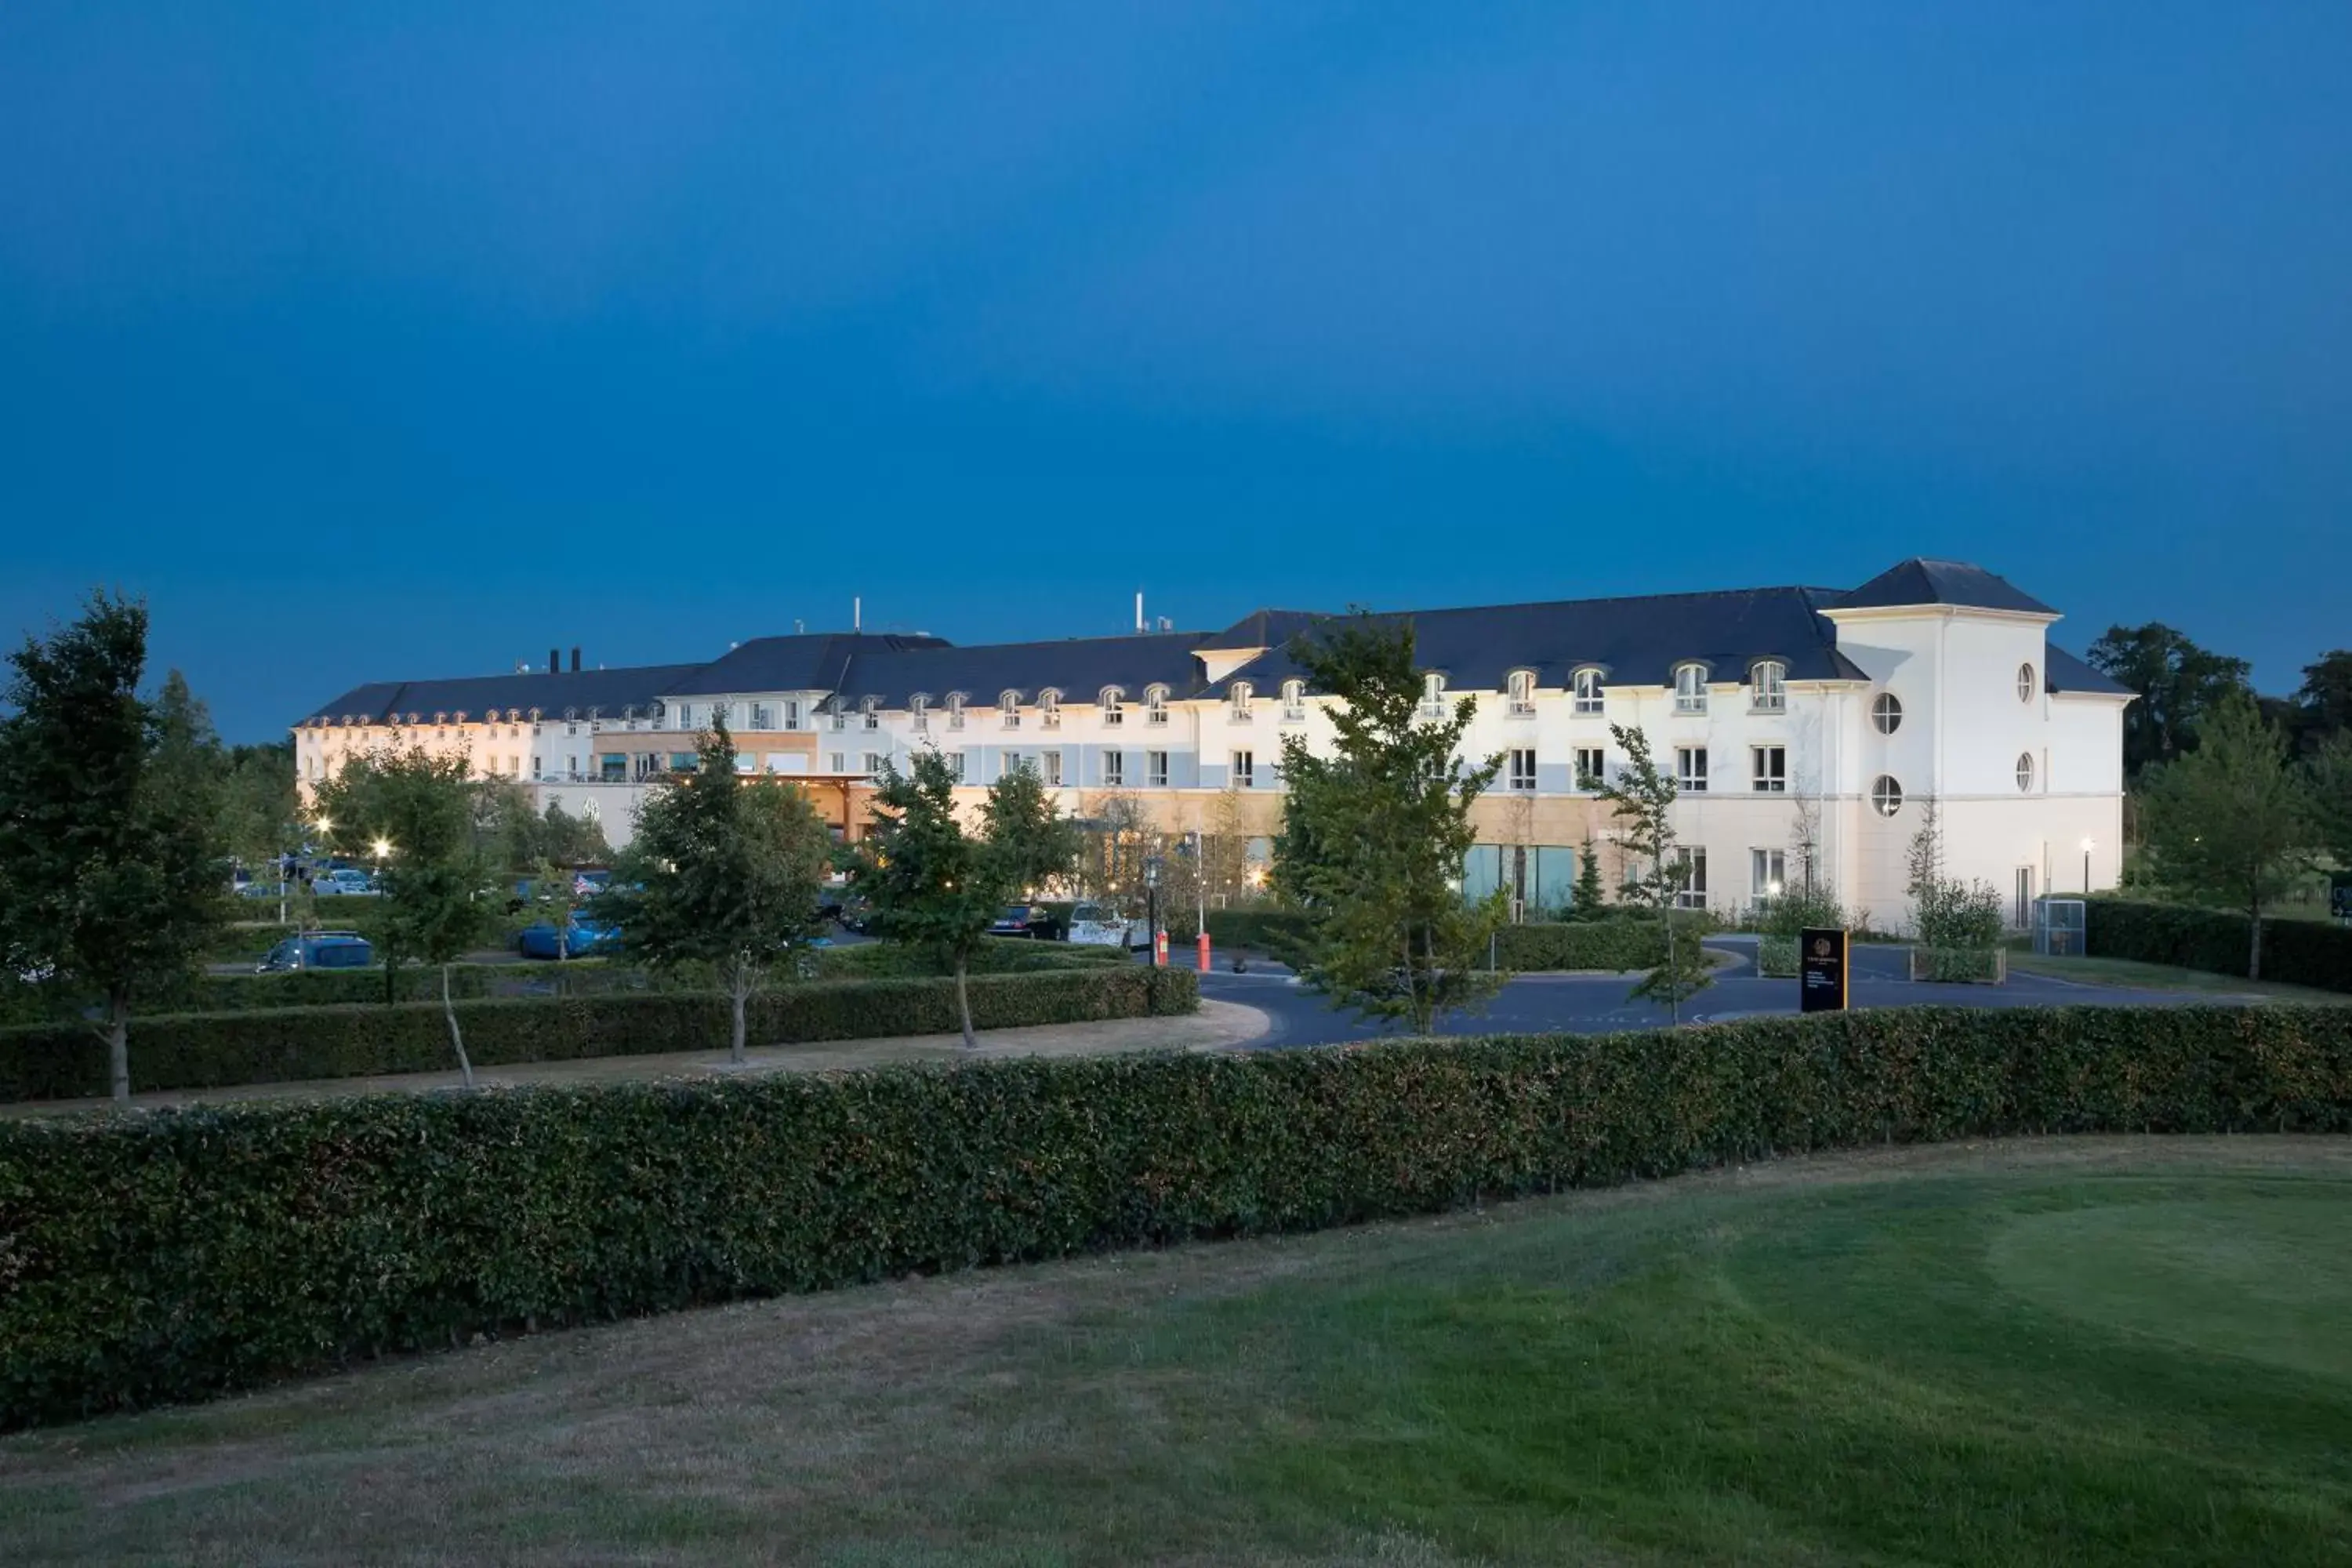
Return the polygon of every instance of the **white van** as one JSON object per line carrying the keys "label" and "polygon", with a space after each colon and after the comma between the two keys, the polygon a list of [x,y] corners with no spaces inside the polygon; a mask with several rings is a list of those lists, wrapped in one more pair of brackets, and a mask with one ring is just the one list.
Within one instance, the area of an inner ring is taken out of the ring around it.
{"label": "white van", "polygon": [[1150,934],[1143,921],[1128,919],[1109,906],[1081,901],[1073,908],[1069,921],[1067,940],[1073,943],[1118,947],[1131,951],[1150,945]]}

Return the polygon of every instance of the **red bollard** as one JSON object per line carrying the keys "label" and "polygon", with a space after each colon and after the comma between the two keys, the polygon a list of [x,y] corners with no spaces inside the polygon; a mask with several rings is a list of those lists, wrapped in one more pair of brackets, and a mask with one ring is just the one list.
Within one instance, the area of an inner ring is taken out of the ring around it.
{"label": "red bollard", "polygon": [[1198,969],[1201,973],[1209,973],[1212,968],[1211,938],[1204,929],[1197,937],[1197,954]]}
{"label": "red bollard", "polygon": [[1155,931],[1153,945],[1153,963],[1155,967],[1167,967],[1169,961],[1169,943],[1168,933],[1163,930]]}

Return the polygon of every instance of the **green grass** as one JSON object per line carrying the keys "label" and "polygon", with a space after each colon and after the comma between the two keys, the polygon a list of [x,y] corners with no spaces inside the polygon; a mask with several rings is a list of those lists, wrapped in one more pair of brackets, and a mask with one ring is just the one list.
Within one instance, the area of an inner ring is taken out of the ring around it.
{"label": "green grass", "polygon": [[2274,1001],[2342,1005],[2345,1000],[2344,993],[2264,980],[2259,981],[2210,972],[2116,958],[2042,956],[2012,947],[2009,962],[2012,972],[2070,980],[2084,984],[2178,991],[2252,997]]}
{"label": "green grass", "polygon": [[926,1280],[506,1342],[194,1410],[152,1414],[0,1442],[0,1561],[785,1561],[829,1563],[1377,1563],[2295,1564],[2347,1562],[2352,1503],[2352,1140],[2069,1140],[1805,1162],[1390,1226]]}

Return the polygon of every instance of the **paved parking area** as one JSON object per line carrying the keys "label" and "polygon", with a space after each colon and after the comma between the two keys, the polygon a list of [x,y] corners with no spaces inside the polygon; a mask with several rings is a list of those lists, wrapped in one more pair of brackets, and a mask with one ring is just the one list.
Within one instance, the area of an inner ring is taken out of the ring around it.
{"label": "paved parking area", "polygon": [[[2173,1005],[2229,1001],[2226,996],[2094,985],[2014,972],[2001,986],[1914,983],[1907,978],[1906,949],[1863,945],[1854,949],[1851,1002],[1856,1007],[1942,1005],[1992,1007],[2093,1004],[2105,1005]],[[1521,1032],[1600,1033],[1664,1026],[1669,1020],[1664,1007],[1629,999],[1633,979],[1623,975],[1528,975],[1511,979],[1483,1012],[1454,1015],[1441,1022],[1440,1032],[1452,1035]],[[1259,1048],[1338,1043],[1367,1037],[1381,1031],[1328,1004],[1278,966],[1255,964],[1239,975],[1223,967],[1202,978],[1203,997],[1246,1004],[1268,1015],[1269,1030],[1247,1045]],[[1738,960],[1735,966],[1717,971],[1717,983],[1685,1005],[1685,1021],[1717,1021],[1798,1012],[1797,981],[1759,978],[1754,969],[1754,938],[1709,939],[1707,946]]]}

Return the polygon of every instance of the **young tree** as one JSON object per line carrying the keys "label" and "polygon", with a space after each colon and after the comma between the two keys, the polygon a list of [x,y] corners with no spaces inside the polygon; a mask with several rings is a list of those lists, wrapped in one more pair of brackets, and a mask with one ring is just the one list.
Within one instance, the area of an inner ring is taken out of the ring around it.
{"label": "young tree", "polygon": [[570,927],[582,900],[572,869],[542,858],[532,866],[530,904],[535,913],[551,923],[555,932],[557,963],[568,962]]}
{"label": "young tree", "polygon": [[2327,737],[2312,758],[2309,766],[2310,796],[2316,827],[2316,838],[2339,870],[2352,871],[2352,731],[2345,731]]}
{"label": "young tree", "polygon": [[1203,879],[1209,898],[1223,908],[1249,894],[1247,847],[1249,838],[1246,813],[1239,788],[1230,784],[1218,795],[1201,838],[1198,874]]}
{"label": "young tree", "polygon": [[1065,880],[1077,865],[1081,837],[1076,824],[1061,816],[1033,767],[1010,768],[992,785],[982,807],[982,837],[992,879],[1007,900],[1034,896],[1049,885]]}
{"label": "young tree", "polygon": [[1317,756],[1299,735],[1285,736],[1281,752],[1287,788],[1274,850],[1276,891],[1311,916],[1306,972],[1334,1001],[1369,1017],[1401,1018],[1425,1034],[1442,1012],[1483,1001],[1499,982],[1481,969],[1491,935],[1507,916],[1507,895],[1501,890],[1472,906],[1462,895],[1460,878],[1476,833],[1469,819],[1473,805],[1496,776],[1501,758],[1465,766],[1456,754],[1475,714],[1475,701],[1465,698],[1436,716],[1425,712],[1423,672],[1416,668],[1412,625],[1358,616],[1315,637],[1294,640],[1288,654],[1313,687],[1338,699],[1328,710],[1334,734],[1330,756]]}
{"label": "young tree", "polygon": [[2260,978],[2262,913],[2308,867],[2314,824],[2307,780],[2289,763],[2286,739],[2246,699],[2233,699],[2214,708],[2197,750],[2152,773],[2146,785],[2143,818],[2147,847],[2161,880],[2182,892],[2225,901],[2248,914],[2250,922],[2249,978]]}
{"label": "young tree", "polygon": [[1580,850],[1570,917],[1573,921],[1592,921],[1603,918],[1606,899],[1598,845],[1589,833]]}
{"label": "young tree", "polygon": [[[2002,930],[1999,891],[1984,882],[1966,883],[1944,875],[1945,841],[1938,798],[1929,794],[1919,800],[1920,823],[1906,851],[1906,889],[1912,898],[1914,927],[1918,944],[1931,954],[1989,953],[1999,946]],[[1980,972],[1964,963],[1957,973],[1972,977]]]}
{"label": "young tree", "polygon": [[103,1005],[98,1029],[107,1045],[110,1094],[119,1104],[129,1100],[128,1027],[134,999],[167,990],[193,969],[212,929],[226,917],[222,896],[229,871],[214,847],[214,770],[205,755],[202,711],[175,676],[158,702],[140,699],[148,620],[144,605],[101,594],[91,596],[79,620],[13,653],[0,738],[9,765],[0,771],[0,962],[13,973],[39,973],[60,995],[94,995]]}
{"label": "young tree", "polygon": [[831,834],[812,803],[789,784],[739,774],[732,738],[722,724],[700,735],[696,770],[670,777],[640,808],[636,834],[607,892],[591,902],[591,911],[618,927],[623,950],[662,970],[705,964],[716,971],[732,1006],[730,1060],[744,1060],[748,1003],[780,954],[820,931],[819,898],[832,855]]}
{"label": "young tree", "polygon": [[1684,933],[1675,911],[1690,874],[1689,860],[1680,851],[1670,816],[1678,792],[1674,779],[1656,767],[1643,730],[1612,723],[1612,735],[1627,760],[1615,783],[1589,778],[1582,786],[1612,806],[1628,858],[1623,891],[1626,900],[1655,909],[1664,927],[1665,962],[1643,978],[1631,994],[1664,1001],[1677,1026],[1681,1003],[1713,983],[1696,936]]}
{"label": "young tree", "polygon": [[871,825],[856,849],[849,872],[852,888],[870,905],[870,927],[879,938],[929,949],[951,968],[956,980],[963,1047],[977,1048],[967,989],[970,962],[1002,907],[1003,893],[982,844],[966,833],[956,815],[953,795],[957,778],[939,752],[929,748],[915,752],[904,775],[886,761],[870,806]]}
{"label": "young tree", "polygon": [[340,842],[359,847],[380,864],[383,918],[380,931],[389,998],[395,965],[406,958],[439,967],[446,1027],[464,1083],[470,1089],[475,1082],[452,993],[453,966],[494,933],[504,896],[496,880],[502,868],[483,844],[469,763],[461,756],[437,758],[421,748],[381,752],[350,764],[318,789],[318,804]]}
{"label": "young tree", "polygon": [[2313,744],[2352,728],[2352,649],[2333,649],[2304,669],[2305,679],[2297,693],[2297,731]]}

